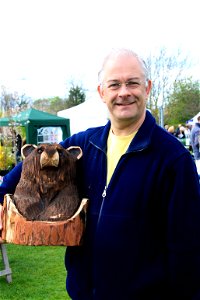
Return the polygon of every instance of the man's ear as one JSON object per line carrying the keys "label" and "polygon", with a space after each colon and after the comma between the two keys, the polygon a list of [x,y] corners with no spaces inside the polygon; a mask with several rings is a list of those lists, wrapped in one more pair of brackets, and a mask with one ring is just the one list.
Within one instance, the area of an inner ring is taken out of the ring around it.
{"label": "man's ear", "polygon": [[98,85],[97,90],[101,99],[104,103],[106,102],[104,98],[104,91],[101,85]]}
{"label": "man's ear", "polygon": [[148,80],[148,85],[147,83],[146,89],[147,97],[148,97],[151,91],[152,87],[152,81],[150,80]]}
{"label": "man's ear", "polygon": [[101,98],[101,87],[102,86],[98,85],[97,90]]}

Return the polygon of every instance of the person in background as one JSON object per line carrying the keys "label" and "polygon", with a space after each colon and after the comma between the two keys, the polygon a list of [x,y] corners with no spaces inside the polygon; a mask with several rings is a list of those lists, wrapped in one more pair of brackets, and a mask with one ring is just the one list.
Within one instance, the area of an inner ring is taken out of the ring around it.
{"label": "person in background", "polygon": [[13,153],[15,153],[15,163],[18,164],[21,160],[21,151],[22,143],[22,139],[21,135],[14,130],[13,131]]}
{"label": "person in background", "polygon": [[166,131],[168,131],[169,125],[167,124],[165,124],[164,127]]}
{"label": "person in background", "polygon": [[191,135],[191,127],[193,127],[189,124],[186,124],[185,127],[185,144],[186,148],[190,151],[192,151],[191,142],[190,133]]}
{"label": "person in background", "polygon": [[177,128],[176,127],[174,135],[178,138],[180,134],[180,129],[182,125],[183,124],[179,124]]}
{"label": "person in background", "polygon": [[182,124],[179,129],[180,131],[178,137],[180,139],[185,139],[185,128]]}
{"label": "person in background", "polygon": [[191,131],[191,135],[190,136],[191,140],[191,144],[195,161],[197,168],[197,170],[200,177],[200,114],[197,118],[197,121],[193,127]]}
{"label": "person in background", "polygon": [[175,129],[173,125],[172,125],[170,126],[169,126],[167,130],[170,134],[175,135]]}
{"label": "person in background", "polygon": [[176,136],[179,141],[185,146],[186,145],[185,134],[185,128],[182,124],[179,128],[179,132],[178,136]]}
{"label": "person in background", "polygon": [[15,141],[16,149],[16,163],[19,163],[21,160],[21,152],[22,142],[22,138],[20,134],[18,133],[17,132]]}
{"label": "person in background", "polygon": [[[108,107],[110,119],[105,126],[89,129],[74,135],[60,143],[65,149],[73,145],[80,146],[83,151],[83,156],[79,161],[79,187],[81,195],[89,199],[86,228],[82,246],[72,247],[67,247],[65,262],[67,271],[67,278],[66,285],[68,293],[73,300],[139,300],[200,299],[200,189],[195,165],[190,154],[180,142],[155,123],[155,119],[146,107],[152,85],[145,62],[136,53],[128,49],[113,49],[105,59],[99,74],[98,92],[102,100]],[[13,193],[21,173],[21,163],[6,176],[0,190],[1,202],[5,193]]]}

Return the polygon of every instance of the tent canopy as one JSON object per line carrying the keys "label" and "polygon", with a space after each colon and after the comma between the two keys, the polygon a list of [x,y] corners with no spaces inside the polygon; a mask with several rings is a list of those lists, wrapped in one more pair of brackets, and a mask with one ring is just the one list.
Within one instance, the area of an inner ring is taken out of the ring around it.
{"label": "tent canopy", "polygon": [[186,123],[190,125],[194,125],[197,121],[198,116],[200,116],[200,112],[198,112],[194,117],[186,122]]}
{"label": "tent canopy", "polygon": [[76,106],[60,111],[58,111],[57,115],[61,117],[65,117],[70,119],[70,130],[71,134],[72,134],[85,130],[90,127],[95,127],[105,125],[108,121],[108,113],[107,106],[103,103],[101,99],[100,99],[96,97],[93,99],[89,99],[82,103]]}
{"label": "tent canopy", "polygon": [[0,126],[24,126],[26,131],[26,143],[35,144],[37,144],[37,129],[41,128],[42,127],[61,127],[63,134],[63,139],[64,139],[69,136],[70,136],[70,126],[69,119],[50,114],[42,111],[31,108],[25,111],[19,113],[19,114],[9,118],[1,118],[0,121]]}

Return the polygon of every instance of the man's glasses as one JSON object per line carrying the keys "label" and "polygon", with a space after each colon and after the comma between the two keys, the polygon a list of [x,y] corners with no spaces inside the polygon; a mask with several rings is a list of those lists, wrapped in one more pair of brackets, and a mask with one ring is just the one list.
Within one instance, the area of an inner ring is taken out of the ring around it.
{"label": "man's glasses", "polygon": [[144,83],[143,81],[139,80],[129,80],[129,81],[122,83],[123,82],[113,81],[106,83],[104,83],[104,85],[107,89],[113,91],[118,90],[122,87],[123,83],[126,87],[126,88],[131,90],[134,89],[138,88],[143,83]]}

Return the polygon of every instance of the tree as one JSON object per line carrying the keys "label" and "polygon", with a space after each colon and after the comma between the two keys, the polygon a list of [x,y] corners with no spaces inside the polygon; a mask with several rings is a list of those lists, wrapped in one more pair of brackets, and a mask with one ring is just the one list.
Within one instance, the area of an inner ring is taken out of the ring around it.
{"label": "tree", "polygon": [[66,108],[67,104],[66,103],[66,99],[63,99],[57,96],[56,97],[50,98],[38,99],[34,101],[33,106],[36,109],[53,114],[57,114],[58,111]]}
{"label": "tree", "polygon": [[57,114],[58,111],[63,110],[65,109],[67,104],[67,100],[65,99],[63,99],[57,96],[58,97],[55,97],[51,98],[50,105],[50,109],[51,113],[56,114]]}
{"label": "tree", "polygon": [[192,81],[192,78],[186,78],[188,79],[181,80],[174,82],[173,89],[173,91],[169,98],[169,101],[166,107],[165,112],[165,119],[166,123],[173,124],[183,124],[188,120],[190,119],[196,114],[200,111],[200,85],[199,81]]}
{"label": "tree", "polygon": [[50,98],[38,99],[34,101],[33,106],[36,109],[41,110],[48,113],[57,114],[58,111],[66,109],[75,106],[84,102],[86,97],[85,92],[85,91],[81,86],[77,85],[75,85],[72,81],[68,97],[63,99],[57,96],[52,98]]}
{"label": "tree", "polygon": [[37,109],[38,110],[44,111],[45,112],[49,112],[50,102],[50,98],[42,98],[44,99],[40,99],[34,100],[33,104],[33,108]]}
{"label": "tree", "polygon": [[0,106],[0,112],[1,116],[6,116],[8,117],[18,113],[19,112],[26,109],[31,106],[31,104],[32,100],[24,94],[21,95],[20,96],[18,92],[8,92],[5,86],[1,86]]}
{"label": "tree", "polygon": [[[152,91],[151,92],[148,103],[148,107],[152,112],[157,119],[158,117],[159,105],[163,105],[164,108],[167,105],[170,94],[173,88],[174,82],[181,78],[183,71],[187,67],[189,68],[190,64],[188,61],[187,57],[183,57],[179,48],[175,54],[171,54],[167,51],[166,47],[162,47],[159,51],[159,53],[155,55],[149,55],[146,60],[150,75],[150,79],[152,79],[153,83]],[[160,99],[162,99],[162,103],[159,103]]]}
{"label": "tree", "polygon": [[69,95],[67,99],[66,98],[67,102],[67,108],[69,108],[80,104],[84,102],[86,97],[84,89],[80,86],[76,85],[75,86],[72,82],[71,87],[69,91]]}

